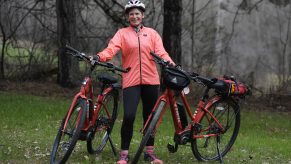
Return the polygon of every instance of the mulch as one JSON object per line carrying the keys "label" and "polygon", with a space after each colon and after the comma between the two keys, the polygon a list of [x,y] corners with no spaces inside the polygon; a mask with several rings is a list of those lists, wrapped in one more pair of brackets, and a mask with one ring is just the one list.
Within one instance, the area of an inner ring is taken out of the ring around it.
{"label": "mulch", "polygon": [[67,98],[71,97],[78,91],[79,87],[73,88],[64,88],[59,85],[55,82],[43,81],[22,81],[24,82],[16,81],[18,82],[7,80],[0,80],[0,91],[10,92],[24,94],[46,97]]}

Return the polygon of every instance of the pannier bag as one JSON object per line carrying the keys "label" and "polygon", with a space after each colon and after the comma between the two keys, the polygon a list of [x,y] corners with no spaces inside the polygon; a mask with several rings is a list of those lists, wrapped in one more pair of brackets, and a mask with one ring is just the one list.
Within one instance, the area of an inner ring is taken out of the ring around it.
{"label": "pannier bag", "polygon": [[163,76],[163,83],[168,87],[171,89],[176,90],[181,90],[189,85],[190,81],[190,80],[186,73],[183,72],[183,71],[176,68],[170,67],[166,67]]}

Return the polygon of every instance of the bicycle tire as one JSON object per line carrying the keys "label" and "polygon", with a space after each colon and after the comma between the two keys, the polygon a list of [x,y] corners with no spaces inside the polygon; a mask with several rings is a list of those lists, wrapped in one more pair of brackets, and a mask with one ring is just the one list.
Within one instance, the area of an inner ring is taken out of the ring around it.
{"label": "bicycle tire", "polygon": [[[55,139],[51,154],[51,158],[50,163],[52,164],[61,163],[61,164],[66,162],[71,154],[76,144],[80,134],[81,130],[84,125],[86,114],[87,105],[86,100],[83,99],[79,97],[74,105],[71,115],[69,116],[65,115],[67,116],[62,120],[61,126],[59,127],[58,132]],[[64,127],[65,121],[67,117],[69,117],[68,122],[63,134],[62,130]]]}
{"label": "bicycle tire", "polygon": [[149,138],[152,134],[153,130],[154,130],[157,123],[159,119],[164,106],[165,105],[167,104],[163,101],[162,100],[160,105],[159,103],[159,105],[152,118],[152,119],[149,124],[145,132],[144,136],[143,136],[139,147],[132,161],[132,164],[134,164],[138,163],[138,161],[142,152],[143,152],[143,150]]}
{"label": "bicycle tire", "polygon": [[[226,155],[233,145],[237,137],[239,131],[240,125],[240,110],[239,106],[236,101],[230,98],[221,99],[216,102],[210,106],[208,110],[212,113],[227,130],[224,133],[220,134],[220,146],[219,146],[221,157]],[[205,138],[198,138],[191,140],[191,146],[193,154],[198,161],[205,161],[220,160],[220,156],[217,150],[217,142],[216,137],[209,137]],[[195,134],[200,135],[212,133],[215,133],[215,124],[206,113],[199,123],[201,127],[200,128],[199,132],[195,132]]]}
{"label": "bicycle tire", "polygon": [[[101,106],[98,112],[98,117],[96,121],[96,125],[94,134],[87,140],[87,151],[91,154],[100,153],[104,148],[109,138],[109,136],[113,128],[115,121],[117,117],[118,101],[118,91],[116,90],[111,90],[108,94],[104,96],[103,103],[105,105],[101,105]],[[106,115],[110,113],[110,116]],[[105,112],[107,111],[108,113]]]}

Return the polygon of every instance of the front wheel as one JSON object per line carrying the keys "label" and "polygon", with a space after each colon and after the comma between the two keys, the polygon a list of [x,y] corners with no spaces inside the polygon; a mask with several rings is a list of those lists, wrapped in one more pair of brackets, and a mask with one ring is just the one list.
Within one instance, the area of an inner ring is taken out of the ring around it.
{"label": "front wheel", "polygon": [[161,115],[161,113],[164,107],[165,103],[166,102],[162,101],[161,102],[152,118],[149,124],[146,129],[144,136],[143,136],[139,147],[132,161],[132,164],[134,164],[138,163],[138,161],[142,152],[143,152],[143,150],[147,142],[151,135],[152,137],[153,133],[153,132]]}
{"label": "front wheel", "polygon": [[113,128],[115,121],[117,117],[118,99],[118,91],[116,90],[112,90],[107,94],[105,95],[103,99],[102,104],[100,104],[100,108],[95,110],[98,110],[98,116],[95,125],[95,130],[88,140],[87,141],[87,149],[90,154],[99,153],[103,150],[109,138],[109,136]]}
{"label": "front wheel", "polygon": [[[84,124],[87,105],[86,100],[82,99],[83,98],[78,98],[69,116],[69,111],[67,115],[63,120],[60,127],[59,127],[57,135],[55,139],[51,154],[51,158],[50,162],[51,164],[60,163],[65,163],[68,159],[74,148],[78,139],[82,128]],[[68,119],[67,123],[65,122],[67,117]],[[66,127],[64,127],[65,125],[66,123]]]}
{"label": "front wheel", "polygon": [[[216,102],[210,106],[208,110],[212,113],[224,128],[224,132],[220,132],[219,128],[212,118],[206,113],[203,117],[199,123],[199,130],[194,130],[194,134],[203,136],[204,135],[215,134],[219,133],[219,136],[198,138],[193,139],[191,142],[192,151],[197,160],[201,161],[220,160],[220,157],[225,156],[230,149],[234,143],[238,134],[240,126],[240,112],[239,105],[235,101],[230,98],[222,99]],[[218,147],[217,147],[218,137],[220,142]],[[219,147],[219,153],[217,149]],[[220,155],[219,154],[220,151]]]}

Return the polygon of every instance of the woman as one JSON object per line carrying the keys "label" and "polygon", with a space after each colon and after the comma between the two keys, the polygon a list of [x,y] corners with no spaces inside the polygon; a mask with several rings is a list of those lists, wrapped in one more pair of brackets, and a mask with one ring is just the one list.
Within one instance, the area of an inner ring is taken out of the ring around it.
{"label": "woman", "polygon": [[[160,36],[154,29],[143,26],[142,21],[144,17],[145,5],[138,0],[129,0],[125,7],[125,14],[130,26],[118,30],[114,36],[110,41],[107,48],[106,48],[101,52],[97,54],[99,56],[99,60],[103,62],[109,60],[121,50],[122,54],[122,64],[123,68],[131,67],[131,70],[127,73],[123,74],[122,82],[123,90],[124,114],[121,130],[121,147],[120,158],[117,164],[126,164],[128,161],[128,152],[133,133],[133,126],[139,101],[141,97],[143,108],[143,119],[145,123],[158,97],[160,80],[159,82],[159,76],[156,65],[152,60],[154,58],[149,54],[152,51],[171,63],[174,63],[165,50]],[[146,145],[145,155],[145,159],[150,161],[153,163],[164,163],[154,155],[154,138],[150,138]]]}

